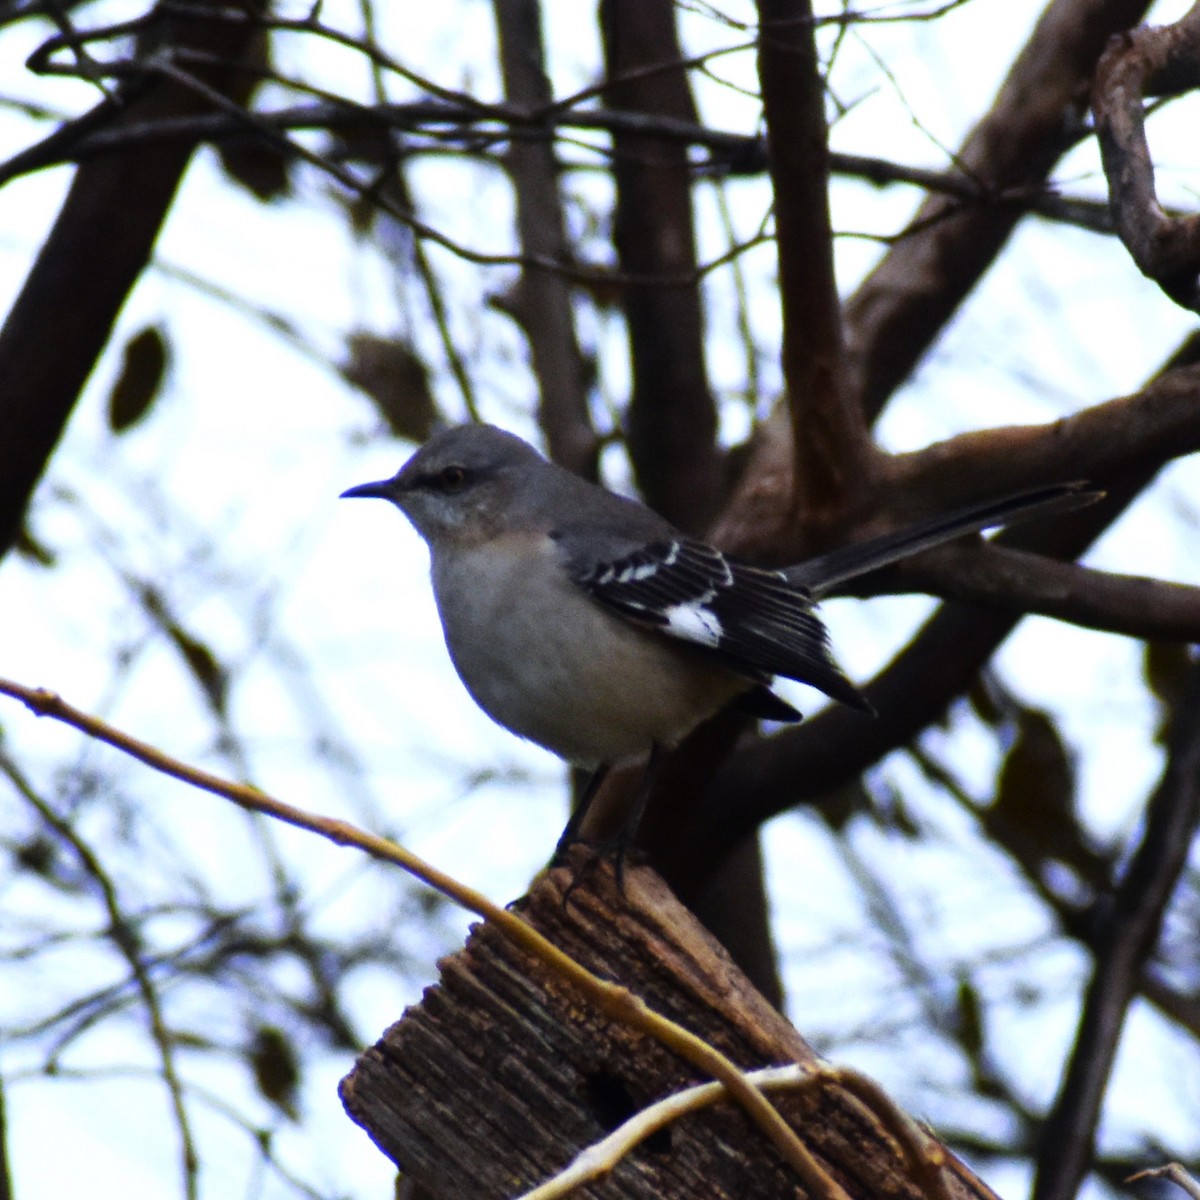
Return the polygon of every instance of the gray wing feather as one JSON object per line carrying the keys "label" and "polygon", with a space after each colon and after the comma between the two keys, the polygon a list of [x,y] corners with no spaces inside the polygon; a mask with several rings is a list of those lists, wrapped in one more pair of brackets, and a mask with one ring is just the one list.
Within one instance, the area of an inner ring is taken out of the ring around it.
{"label": "gray wing feather", "polygon": [[867,703],[833,660],[825,627],[814,612],[809,591],[789,584],[783,573],[743,564],[702,543],[680,537],[640,546],[608,561],[567,561],[573,580],[605,607],[626,619],[702,648],[734,671],[756,681],[777,674],[805,682],[846,703],[865,709]]}

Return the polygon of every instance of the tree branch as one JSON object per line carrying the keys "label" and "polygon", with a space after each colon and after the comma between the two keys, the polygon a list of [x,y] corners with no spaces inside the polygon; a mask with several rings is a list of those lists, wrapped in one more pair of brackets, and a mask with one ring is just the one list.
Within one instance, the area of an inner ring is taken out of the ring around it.
{"label": "tree branch", "polygon": [[[717,412],[707,377],[703,315],[698,282],[679,283],[696,269],[690,166],[684,144],[623,131],[613,136],[614,172],[617,192],[614,239],[622,271],[647,277],[652,283],[625,287],[624,304],[632,364],[632,392],[627,410],[628,446],[639,486],[648,503],[681,528],[696,533],[707,526],[719,501],[720,459],[716,442]],[[605,0],[600,9],[606,59],[605,101],[613,110],[655,114],[695,122],[696,115],[675,25],[675,7],[671,0]],[[671,70],[644,69],[677,63]]]}
{"label": "tree branch", "polygon": [[1037,485],[1076,479],[1103,486],[1130,473],[1152,472],[1171,460],[1200,450],[1200,364],[1170,368],[1138,392],[1100,403],[1049,424],[1001,427],[964,434],[890,460],[881,495],[887,497],[882,506],[892,520],[904,519],[909,501],[888,493],[890,486],[907,493],[924,511]]}
{"label": "tree branch", "polygon": [[1044,1127],[1033,1193],[1034,1200],[1072,1200],[1090,1164],[1102,1102],[1129,1006],[1139,976],[1155,946],[1163,915],[1188,856],[1200,818],[1200,666],[1193,665],[1187,688],[1174,713],[1169,736],[1167,767],[1146,811],[1145,832],[1114,895],[1112,907],[1100,935],[1094,975],[1086,995],[1076,1042],[1058,1097]]}
{"label": "tree branch", "polygon": [[1200,588],[1147,577],[1116,574],[992,544],[963,544],[938,548],[895,567],[896,584],[886,587],[886,591],[918,591],[946,599],[1056,618],[1073,624],[1137,638],[1200,642]]}
{"label": "tree branch", "polygon": [[[0,425],[6,433],[0,440],[0,556],[9,550],[18,535],[28,502],[86,381],[109,338],[120,308],[146,263],[196,143],[192,141],[144,148],[80,165],[56,220],[0,332]],[[230,94],[245,85],[235,68],[259,34],[252,21],[234,25],[210,18],[204,3],[196,3],[189,12],[153,26],[162,47],[201,49],[229,63],[229,69],[213,68],[206,73],[213,88]],[[190,90],[162,78],[152,85],[141,85],[122,103],[105,100],[100,107],[116,126],[193,113],[209,108]],[[71,312],[71,337],[62,337],[62,313]]]}
{"label": "tree branch", "polygon": [[847,389],[840,305],[834,273],[833,243],[828,194],[829,170],[824,82],[820,72],[814,37],[814,19],[810,0],[758,0],[759,23],[758,66],[762,90],[773,195],[783,323],[782,358],[787,400],[791,414],[794,455],[792,508],[807,515],[818,514],[857,493],[871,473],[873,454],[857,396]]}
{"label": "tree branch", "polygon": [[[698,174],[756,176],[768,170],[765,138],[731,132],[657,114],[610,110],[557,110],[543,118],[541,111],[496,104],[483,113],[478,106],[438,100],[420,101],[363,105],[332,101],[255,111],[256,122],[278,133],[300,130],[405,132],[429,139],[426,143],[403,145],[407,157],[456,152],[477,158],[498,142],[550,140],[562,129],[630,132],[709,150],[713,156],[707,164],[692,165]],[[42,169],[165,142],[186,141],[217,143],[257,138],[242,117],[220,113],[148,119],[111,126],[112,111],[95,109],[0,163],[0,185]],[[981,181],[954,170],[939,171],[877,157],[829,151],[830,172],[881,186],[905,184],[957,199],[962,207],[1008,207],[1109,236],[1116,232],[1108,201],[1063,193],[1051,183],[991,190]],[[1166,208],[1167,217],[1185,219],[1194,214]],[[353,150],[360,155],[369,148],[369,142],[357,141]]]}
{"label": "tree branch", "polygon": [[[597,478],[599,442],[590,418],[588,368],[576,339],[571,288],[560,272],[526,267],[505,294],[492,301],[519,324],[529,343],[533,374],[539,389],[539,420],[552,458],[587,479]],[[504,159],[515,192],[518,238],[523,255],[567,263],[572,258],[559,191],[559,175],[552,137],[514,140],[510,142]],[[540,0],[493,0],[506,98],[513,106],[530,111],[547,105],[551,99],[549,80],[545,74]]]}
{"label": "tree branch", "polygon": [[[641,996],[590,972],[520,917],[388,839],[366,832],[343,820],[320,816],[275,798],[250,785],[234,783],[212,773],[183,762],[73,706],[53,692],[0,678],[0,694],[22,701],[34,714],[53,718],[129,755],[151,768],[200,789],[228,799],[246,811],[258,813],[322,836],[337,845],[353,847],[380,861],[392,863],[465,908],[485,918],[489,927],[521,953],[546,966],[560,982],[568,983],[606,1017],[654,1039],[706,1075],[719,1080],[790,1165],[804,1176],[812,1159],[799,1138],[767,1100],[720,1050],[646,1005]],[[563,895],[555,902],[566,911]]]}
{"label": "tree branch", "polygon": [[[1037,425],[999,427],[960,435],[907,454],[881,458],[873,487],[835,518],[827,518],[821,532],[825,544],[844,544],[895,530],[932,514],[1035,487],[1077,479],[1103,488],[1132,475],[1149,477],[1166,462],[1200,450],[1200,364],[1171,367],[1138,392],[1101,403],[1056,421]],[[723,545],[744,557],[772,565],[790,565],[804,560],[825,545],[814,545],[811,526],[779,517],[787,484],[787,459],[778,427],[769,421],[760,431],[755,464],[713,534]],[[1108,511],[1098,505],[1091,513]]]}
{"label": "tree branch", "polygon": [[[847,303],[846,316],[852,393],[858,396],[869,420],[877,416],[896,387],[903,382],[994,259],[1023,214],[1023,208],[962,207],[946,197],[934,196],[924,201],[912,223],[918,231],[896,244]],[[1108,37],[1141,20],[1149,0],[1053,0],[1011,70],[989,113],[974,129],[955,158],[964,173],[981,181],[987,190],[1039,189],[1064,149],[1073,143],[1080,116],[1080,101]]]}
{"label": "tree branch", "polygon": [[1159,284],[1167,296],[1183,307],[1200,311],[1200,216],[1170,218],[1158,203],[1153,163],[1144,128],[1143,96],[1194,89],[1200,85],[1200,6],[1198,2],[1175,25],[1137,30],[1113,39],[1097,65],[1092,102],[1103,165],[1110,189],[1110,203],[1119,233],[1141,272]]}
{"label": "tree branch", "polygon": [[[818,798],[850,782],[886,754],[908,743],[963,693],[1019,620],[1021,614],[948,604],[938,610],[911,644],[863,690],[879,715],[875,720],[835,705],[797,727],[743,748],[715,772],[710,786],[692,797],[686,820],[676,823],[672,835],[648,843],[656,864],[686,904],[692,891],[702,887],[726,848],[770,818],[799,803]],[[1110,479],[1104,500],[1051,522],[1024,526],[998,535],[998,543],[1064,559],[1076,559],[1142,490],[1158,468],[1157,461]]]}
{"label": "tree branch", "polygon": [[[731,1196],[795,1198],[799,1182],[805,1195],[860,1200],[995,1200],[989,1190],[938,1143],[901,1115],[869,1079],[820,1064],[800,1035],[751,988],[722,950],[647,868],[631,868],[623,896],[607,866],[579,873],[583,853],[567,868],[543,874],[522,906],[522,916],[565,952],[693,1030],[747,1068],[761,1064],[798,1063],[801,1087],[772,1096],[808,1147],[815,1170],[793,1173],[746,1134],[744,1120],[723,1105],[694,1114],[664,1132],[667,1146],[647,1147],[621,1159],[610,1177],[591,1185],[596,1197]],[[465,949],[442,962],[442,979],[358,1063],[341,1088],[347,1108],[392,1159],[449,1198],[511,1195],[517,1187],[560,1171],[578,1152],[638,1111],[695,1083],[696,1075],[659,1047],[586,1007],[487,924],[475,929]]]}

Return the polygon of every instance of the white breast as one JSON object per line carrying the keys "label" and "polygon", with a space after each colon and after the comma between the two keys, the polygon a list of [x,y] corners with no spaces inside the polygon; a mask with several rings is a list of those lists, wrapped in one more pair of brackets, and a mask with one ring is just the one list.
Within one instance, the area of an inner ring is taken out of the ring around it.
{"label": "white breast", "polygon": [[564,574],[556,544],[544,536],[515,535],[434,557],[433,581],[448,648],[456,669],[473,698],[497,723],[576,764],[588,766],[634,758],[646,753],[653,742],[671,745],[749,684],[659,634],[630,625],[602,608]]}

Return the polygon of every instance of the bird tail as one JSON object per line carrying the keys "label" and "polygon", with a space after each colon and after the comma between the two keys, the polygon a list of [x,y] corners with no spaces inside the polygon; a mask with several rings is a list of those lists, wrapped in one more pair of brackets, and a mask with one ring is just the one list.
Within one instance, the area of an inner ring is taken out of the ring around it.
{"label": "bird tail", "polygon": [[792,586],[806,588],[816,600],[841,584],[940,544],[977,531],[1077,509],[1100,499],[1105,494],[1082,483],[1069,483],[1016,493],[997,500],[957,510],[894,532],[836,549],[785,569],[783,573]]}

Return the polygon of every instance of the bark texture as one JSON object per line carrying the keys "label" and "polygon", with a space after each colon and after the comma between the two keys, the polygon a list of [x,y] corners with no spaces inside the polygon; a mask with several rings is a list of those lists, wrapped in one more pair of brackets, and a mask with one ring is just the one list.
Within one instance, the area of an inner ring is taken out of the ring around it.
{"label": "bark texture", "polygon": [[[543,1181],[641,1107],[702,1079],[692,1067],[656,1041],[593,1010],[565,983],[486,924],[476,927],[463,950],[442,961],[440,982],[365,1054],[341,1086],[345,1107],[407,1176],[440,1198],[510,1196]],[[819,1060],[801,1036],[754,990],[726,954],[648,868],[630,868],[623,899],[607,867],[595,868],[563,903],[573,870],[564,867],[539,878],[521,914],[571,956],[603,977],[622,983],[656,1010],[688,1027],[746,1068],[796,1062],[816,1067]],[[739,1110],[724,1102],[684,1118],[641,1145],[606,1178],[584,1190],[593,1197],[794,1197],[806,1194],[766,1139]],[[833,1074],[793,1094],[771,1096],[831,1178],[851,1197],[915,1200],[928,1192],[913,1177],[886,1122]],[[991,1197],[993,1193],[950,1155],[942,1179],[951,1198]]]}

